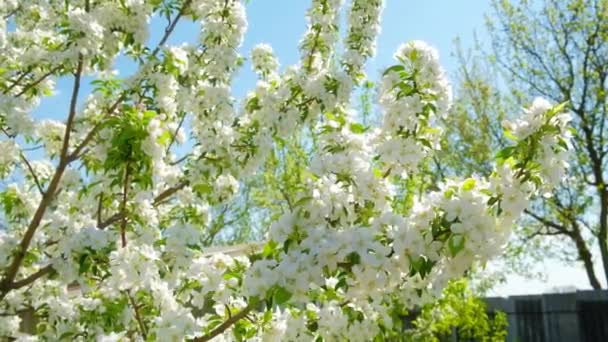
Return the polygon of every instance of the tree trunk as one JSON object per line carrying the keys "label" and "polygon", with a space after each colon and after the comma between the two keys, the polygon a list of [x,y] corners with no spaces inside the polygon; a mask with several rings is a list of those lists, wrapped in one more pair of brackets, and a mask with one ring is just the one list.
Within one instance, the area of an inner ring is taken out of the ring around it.
{"label": "tree trunk", "polygon": [[602,288],[600,283],[595,273],[594,267],[592,259],[592,255],[580,233],[578,230],[574,230],[571,236],[575,243],[578,253],[580,259],[583,263],[589,282],[593,289],[598,290]]}
{"label": "tree trunk", "polygon": [[604,272],[604,276],[608,284],[608,192],[605,188],[605,186],[602,181],[602,183],[598,190],[600,191],[600,205],[599,230],[598,239]]}

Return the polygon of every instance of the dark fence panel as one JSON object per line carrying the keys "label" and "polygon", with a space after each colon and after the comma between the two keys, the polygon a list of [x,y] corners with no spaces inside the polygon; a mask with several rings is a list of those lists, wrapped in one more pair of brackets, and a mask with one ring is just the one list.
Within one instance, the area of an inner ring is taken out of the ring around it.
{"label": "dark fence panel", "polygon": [[526,300],[519,300],[515,302],[516,317],[518,334],[520,339],[523,341],[536,342],[545,342],[545,332],[543,320],[543,313],[542,304],[540,299],[530,299]]}
{"label": "dark fence panel", "polygon": [[608,301],[579,301],[578,305],[580,332],[583,342],[608,341]]}
{"label": "dark fence panel", "polygon": [[508,318],[508,342],[608,342],[608,291],[604,290],[596,291],[580,291],[569,293],[562,293],[522,296],[513,296],[505,298],[485,298],[489,311],[501,311],[506,313]]}

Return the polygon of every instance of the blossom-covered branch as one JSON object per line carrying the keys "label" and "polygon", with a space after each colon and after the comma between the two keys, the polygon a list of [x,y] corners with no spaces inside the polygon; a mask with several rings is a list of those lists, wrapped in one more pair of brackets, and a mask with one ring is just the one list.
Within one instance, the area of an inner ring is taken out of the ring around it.
{"label": "blossom-covered branch", "polygon": [[[396,50],[394,64],[386,68],[377,81],[379,125],[366,125],[352,103],[352,95],[366,83],[365,63],[375,52],[383,1],[313,0],[307,13],[309,21],[300,46],[299,64],[282,68],[270,45],[260,44],[250,52],[251,65],[258,77],[257,85],[241,100],[234,97],[231,84],[244,60],[240,49],[247,26],[244,3],[234,0],[95,1],[57,6],[53,1],[37,0],[28,8],[9,1],[0,5],[0,15],[9,15],[16,29],[0,28],[0,126],[7,136],[0,141],[0,177],[7,183],[0,188],[0,336],[27,337],[19,328],[19,312],[32,309],[40,323],[39,339],[158,340],[205,341],[218,338],[244,340],[389,340],[398,336],[402,310],[427,302],[441,291],[450,279],[461,277],[466,271],[499,255],[515,222],[534,196],[547,194],[563,178],[569,146],[568,116],[561,108],[538,98],[521,117],[504,125],[513,144],[498,153],[493,174],[487,178],[468,175],[439,183],[434,190],[411,195],[403,184],[420,175],[437,150],[442,132],[439,119],[448,115],[452,94],[436,50],[421,41],[407,42]],[[73,73],[72,95],[65,122],[31,117],[43,97],[53,94],[54,79]],[[207,246],[212,240],[260,227],[259,244],[244,253],[221,253]],[[169,38],[181,21],[200,23],[198,41],[172,47]],[[147,47],[150,17],[163,16],[168,21],[158,45]],[[112,68],[118,57],[129,58],[138,68],[130,77],[119,77]],[[91,93],[81,97],[84,81],[91,80]],[[340,13],[347,13],[347,29],[340,31]],[[275,183],[277,167],[286,177]],[[32,153],[31,146],[42,146],[43,153]],[[300,155],[290,155],[292,145],[297,145]],[[335,48],[342,38],[344,49]]]}

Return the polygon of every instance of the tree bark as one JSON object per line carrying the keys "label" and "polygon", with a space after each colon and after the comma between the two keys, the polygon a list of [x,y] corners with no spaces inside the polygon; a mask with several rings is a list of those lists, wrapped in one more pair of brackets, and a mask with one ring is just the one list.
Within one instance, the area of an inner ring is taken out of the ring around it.
{"label": "tree bark", "polygon": [[602,261],[604,272],[605,279],[608,284],[608,192],[605,188],[605,184],[601,181],[598,189],[600,192],[600,208],[598,240]]}
{"label": "tree bark", "polygon": [[579,256],[580,260],[582,261],[590,283],[593,289],[598,290],[602,288],[598,278],[595,273],[592,255],[580,233],[580,231],[575,230],[571,236],[575,243]]}

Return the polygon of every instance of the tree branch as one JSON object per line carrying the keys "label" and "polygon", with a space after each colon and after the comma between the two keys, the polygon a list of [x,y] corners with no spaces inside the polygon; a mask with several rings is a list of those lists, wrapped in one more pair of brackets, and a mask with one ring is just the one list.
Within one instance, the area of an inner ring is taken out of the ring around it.
{"label": "tree branch", "polygon": [[154,206],[158,206],[160,204],[165,200],[177,192],[185,187],[189,184],[189,182],[185,180],[182,181],[176,185],[165,190],[158,195],[154,200],[153,204]]}
{"label": "tree branch", "polygon": [[27,70],[20,74],[17,78],[8,88],[3,91],[3,94],[7,94],[15,87],[30,73],[32,68],[30,66]]}
{"label": "tree branch", "polygon": [[12,290],[11,286],[17,274],[37,229],[48,207],[54,199],[62,176],[69,162],[67,156],[67,152],[69,144],[70,133],[72,129],[73,120],[76,113],[76,108],[80,86],[80,82],[84,63],[81,55],[74,76],[75,78],[70,106],[59,163],[46,191],[44,193],[38,206],[14,255],[13,260],[5,272],[4,277],[0,282],[0,300],[4,299],[7,293]]}
{"label": "tree branch", "polygon": [[254,305],[250,304],[239,312],[233,315],[206,335],[192,339],[191,342],[204,342],[209,341],[214,338],[221,334],[237,322],[242,319],[246,317],[249,312],[253,310]]}
{"label": "tree branch", "polygon": [[21,96],[31,89],[39,84],[43,81],[48,77],[53,74],[61,68],[61,66],[56,66],[43,75],[35,81],[29,84],[23,88],[20,92],[15,95],[15,99]]}
{"label": "tree branch", "polygon": [[11,289],[18,289],[25,286],[29,285],[38,279],[54,271],[54,270],[51,264],[48,265],[40,269],[36,272],[27,277],[20,280],[16,281],[11,284]]}
{"label": "tree branch", "polygon": [[190,4],[192,0],[186,0],[183,4],[175,18],[170,23],[165,29],[165,32],[163,36],[153,51],[151,55],[154,56],[159,52],[163,45],[164,45],[175,28],[178,22],[185,12],[185,11]]}
{"label": "tree branch", "polygon": [[26,165],[41,195],[44,195],[44,191],[40,182],[33,168],[28,160],[23,153],[23,152],[20,151],[20,157],[22,160]]}
{"label": "tree branch", "polygon": [[[545,226],[550,227],[555,229],[562,234],[566,235],[570,235],[572,233],[564,226],[549,220],[534,213],[527,209],[525,209],[524,212],[539,222],[545,225]],[[551,234],[543,234],[546,235],[553,235]]]}

